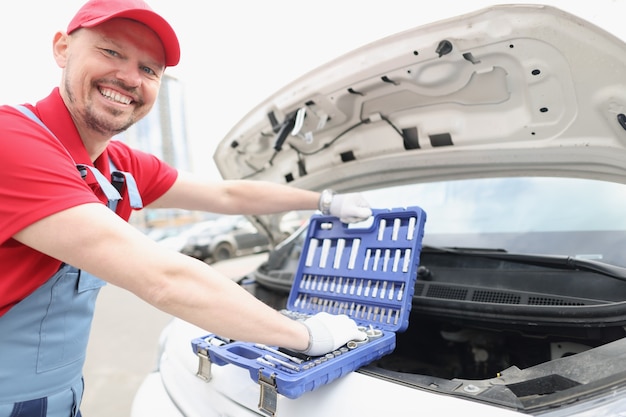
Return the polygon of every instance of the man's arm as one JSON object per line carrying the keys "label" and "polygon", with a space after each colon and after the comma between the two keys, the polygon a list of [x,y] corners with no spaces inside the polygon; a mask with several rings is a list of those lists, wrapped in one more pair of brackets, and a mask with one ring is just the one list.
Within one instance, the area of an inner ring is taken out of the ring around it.
{"label": "man's arm", "polygon": [[212,182],[200,179],[192,174],[181,172],[176,181],[166,193],[149,206],[152,208],[176,208],[205,211],[224,214],[266,214],[284,212],[294,210],[314,210],[318,208],[320,194],[316,192],[268,182],[244,180],[239,180]]}
{"label": "man's arm", "polygon": [[309,344],[309,334],[304,326],[284,316],[261,302],[235,283],[218,273],[207,264],[162,247],[125,222],[102,204],[84,204],[49,216],[27,227],[13,237],[18,241],[57,259],[89,272],[112,284],[126,289],[158,308],[204,329],[237,340],[245,340],[303,350]]}

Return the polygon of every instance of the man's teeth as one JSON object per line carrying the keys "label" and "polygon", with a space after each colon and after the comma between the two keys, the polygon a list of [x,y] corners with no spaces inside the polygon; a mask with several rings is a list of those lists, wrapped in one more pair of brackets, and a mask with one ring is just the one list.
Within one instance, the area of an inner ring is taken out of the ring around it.
{"label": "man's teeth", "polygon": [[129,98],[125,96],[119,94],[114,91],[106,89],[101,89],[100,91],[102,95],[112,100],[113,101],[124,104],[130,104],[132,100]]}

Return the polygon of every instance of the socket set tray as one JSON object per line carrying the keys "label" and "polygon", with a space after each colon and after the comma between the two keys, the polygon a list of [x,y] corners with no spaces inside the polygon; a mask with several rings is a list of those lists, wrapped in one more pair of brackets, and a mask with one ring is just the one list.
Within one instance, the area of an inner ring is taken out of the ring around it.
{"label": "socket set tray", "polygon": [[319,312],[349,315],[368,336],[366,341],[352,341],[334,351],[319,357],[309,357],[281,348],[225,339],[213,333],[192,340],[193,352],[201,358],[197,376],[209,381],[211,363],[220,366],[231,364],[248,369],[252,379],[261,385],[261,396],[259,408],[272,414],[275,409],[276,392],[293,399],[313,390],[392,352],[395,348],[395,334],[407,329],[422,242],[426,213],[418,206],[405,208],[374,209],[370,222],[348,225],[333,217],[316,214],[311,217],[299,264],[283,314],[297,320],[302,320]]}

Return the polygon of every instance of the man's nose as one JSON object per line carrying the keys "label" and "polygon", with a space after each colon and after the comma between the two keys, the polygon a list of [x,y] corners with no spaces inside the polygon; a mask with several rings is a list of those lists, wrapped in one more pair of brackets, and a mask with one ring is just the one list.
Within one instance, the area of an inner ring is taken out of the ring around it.
{"label": "man's nose", "polygon": [[126,86],[130,88],[136,88],[140,86],[142,81],[142,71],[139,64],[136,62],[129,61],[124,62],[117,70],[116,77]]}

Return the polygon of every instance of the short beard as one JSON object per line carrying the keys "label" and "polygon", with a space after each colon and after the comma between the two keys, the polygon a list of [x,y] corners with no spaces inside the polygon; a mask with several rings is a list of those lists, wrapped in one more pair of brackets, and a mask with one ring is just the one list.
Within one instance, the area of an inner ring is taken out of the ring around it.
{"label": "short beard", "polygon": [[[103,135],[108,135],[112,137],[125,131],[136,122],[135,118],[131,115],[127,121],[121,125],[118,123],[114,124],[110,122],[104,117],[99,117],[93,110],[91,102],[87,101],[83,109],[74,109],[71,113],[80,118],[83,124],[91,130]],[[76,98],[72,91],[69,81],[68,81],[70,77],[65,77],[65,90],[70,103],[76,103]],[[121,112],[114,110],[110,110],[109,113],[113,116],[118,116]],[[99,94],[97,83],[94,83],[93,87],[97,92]],[[127,89],[120,85],[121,88]]]}

